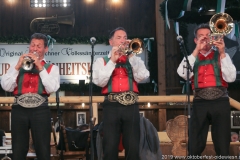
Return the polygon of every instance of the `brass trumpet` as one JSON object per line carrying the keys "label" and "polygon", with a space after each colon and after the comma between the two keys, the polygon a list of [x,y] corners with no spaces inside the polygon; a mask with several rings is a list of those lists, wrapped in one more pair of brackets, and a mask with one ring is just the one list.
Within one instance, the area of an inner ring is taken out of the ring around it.
{"label": "brass trumpet", "polygon": [[210,36],[210,43],[211,45],[213,41],[216,41],[223,38],[223,36],[229,34],[232,30],[234,25],[232,17],[226,13],[218,13],[214,15],[213,15],[210,20],[209,23],[210,28],[212,32],[212,34]]}
{"label": "brass trumpet", "polygon": [[[34,62],[33,64],[34,60],[32,59],[28,56],[27,56],[25,57],[24,58],[22,64],[22,68],[27,71],[31,70],[34,66]],[[39,59],[39,56],[37,52],[34,52],[34,53]]]}
{"label": "brass trumpet", "polygon": [[133,53],[137,54],[141,54],[144,49],[143,45],[144,45],[142,40],[138,38],[134,38],[134,40],[133,38],[129,44],[127,43],[123,44],[119,46],[119,51],[125,53],[127,55],[129,55]]}

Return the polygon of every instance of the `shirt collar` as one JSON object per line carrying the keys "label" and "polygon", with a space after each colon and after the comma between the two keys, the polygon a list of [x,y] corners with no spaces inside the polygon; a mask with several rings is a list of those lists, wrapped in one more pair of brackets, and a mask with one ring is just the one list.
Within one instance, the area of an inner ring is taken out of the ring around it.
{"label": "shirt collar", "polygon": [[212,51],[216,51],[218,49],[214,46],[211,47],[211,48],[207,53],[203,54],[200,52],[203,56],[207,57]]}
{"label": "shirt collar", "polygon": [[44,57],[41,61],[44,61],[46,64],[47,62]]}
{"label": "shirt collar", "polygon": [[206,57],[214,50],[216,49],[212,48],[210,50],[204,54],[200,52],[204,57]]}

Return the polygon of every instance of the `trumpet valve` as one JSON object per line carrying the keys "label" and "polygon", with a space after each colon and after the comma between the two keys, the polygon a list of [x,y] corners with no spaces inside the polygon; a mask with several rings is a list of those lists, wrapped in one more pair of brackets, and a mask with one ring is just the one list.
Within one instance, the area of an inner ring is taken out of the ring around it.
{"label": "trumpet valve", "polygon": [[217,41],[221,39],[223,39],[223,34],[218,33],[214,33],[210,35],[210,39],[209,43],[211,44],[215,41]]}

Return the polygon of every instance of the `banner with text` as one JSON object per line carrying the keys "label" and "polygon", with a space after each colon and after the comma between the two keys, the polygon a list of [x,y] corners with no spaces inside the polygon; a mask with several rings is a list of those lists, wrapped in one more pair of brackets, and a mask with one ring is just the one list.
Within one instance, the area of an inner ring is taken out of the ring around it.
{"label": "banner with text", "polygon": [[[79,83],[79,80],[83,80],[87,81],[89,80],[90,72],[89,73],[90,67],[92,50],[91,45],[82,44],[74,45],[65,45],[55,44],[53,48],[49,47],[49,51],[45,54],[45,58],[48,63],[52,63],[58,66],[59,68],[61,83],[65,82],[66,83]],[[6,44],[0,44],[0,81],[2,75],[6,73],[9,68],[11,64],[16,63],[21,55],[28,52],[29,46],[28,44],[16,44],[12,45]],[[110,49],[111,51],[111,46],[103,44],[98,44],[94,46],[94,60],[100,57],[103,57],[109,54]],[[139,55],[146,64],[147,56],[145,52]]]}

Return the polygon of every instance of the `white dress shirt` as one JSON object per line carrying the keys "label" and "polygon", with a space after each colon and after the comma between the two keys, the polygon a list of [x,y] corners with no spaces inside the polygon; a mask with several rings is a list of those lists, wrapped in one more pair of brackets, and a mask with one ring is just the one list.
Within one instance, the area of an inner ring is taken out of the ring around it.
{"label": "white dress shirt", "polygon": [[[226,53],[226,57],[225,57],[220,60],[221,64],[221,68],[222,74],[223,79],[227,82],[234,82],[236,78],[236,69],[230,57],[226,52],[225,55]],[[187,69],[185,68],[187,65],[185,57],[184,57],[177,70],[177,72],[179,75],[181,77],[186,80],[187,80]],[[196,61],[196,56],[195,58],[192,54],[188,56],[189,63],[193,69],[195,61]],[[194,75],[193,72],[190,72],[189,77],[190,78]],[[209,53],[209,52],[204,55],[206,57]]]}
{"label": "white dress shirt", "polygon": [[[111,58],[105,66],[104,64],[104,60],[101,56],[101,58],[96,59],[93,65],[93,83],[97,85],[98,86],[102,87],[106,86],[111,76],[113,71],[115,68],[116,63],[112,62],[111,60]],[[137,82],[139,82],[149,77],[149,72],[146,68],[143,61],[142,62],[141,58],[134,55],[133,56],[129,58],[129,61],[132,67],[132,68],[134,79]],[[111,50],[108,55],[108,58],[112,57],[111,56]]]}
{"label": "white dress shirt", "polygon": [[[49,94],[55,92],[59,89],[60,85],[60,79],[59,70],[58,66],[54,65],[53,65],[49,74],[45,68],[40,72],[39,73],[41,79],[44,87],[47,93]],[[1,85],[4,90],[8,92],[13,92],[14,90],[17,86],[17,82],[16,81],[19,73],[20,72],[16,70],[15,67],[17,63],[13,63],[15,64],[11,64],[9,69],[8,69],[7,73],[3,75],[1,81]],[[44,58],[43,60],[46,62]]]}

